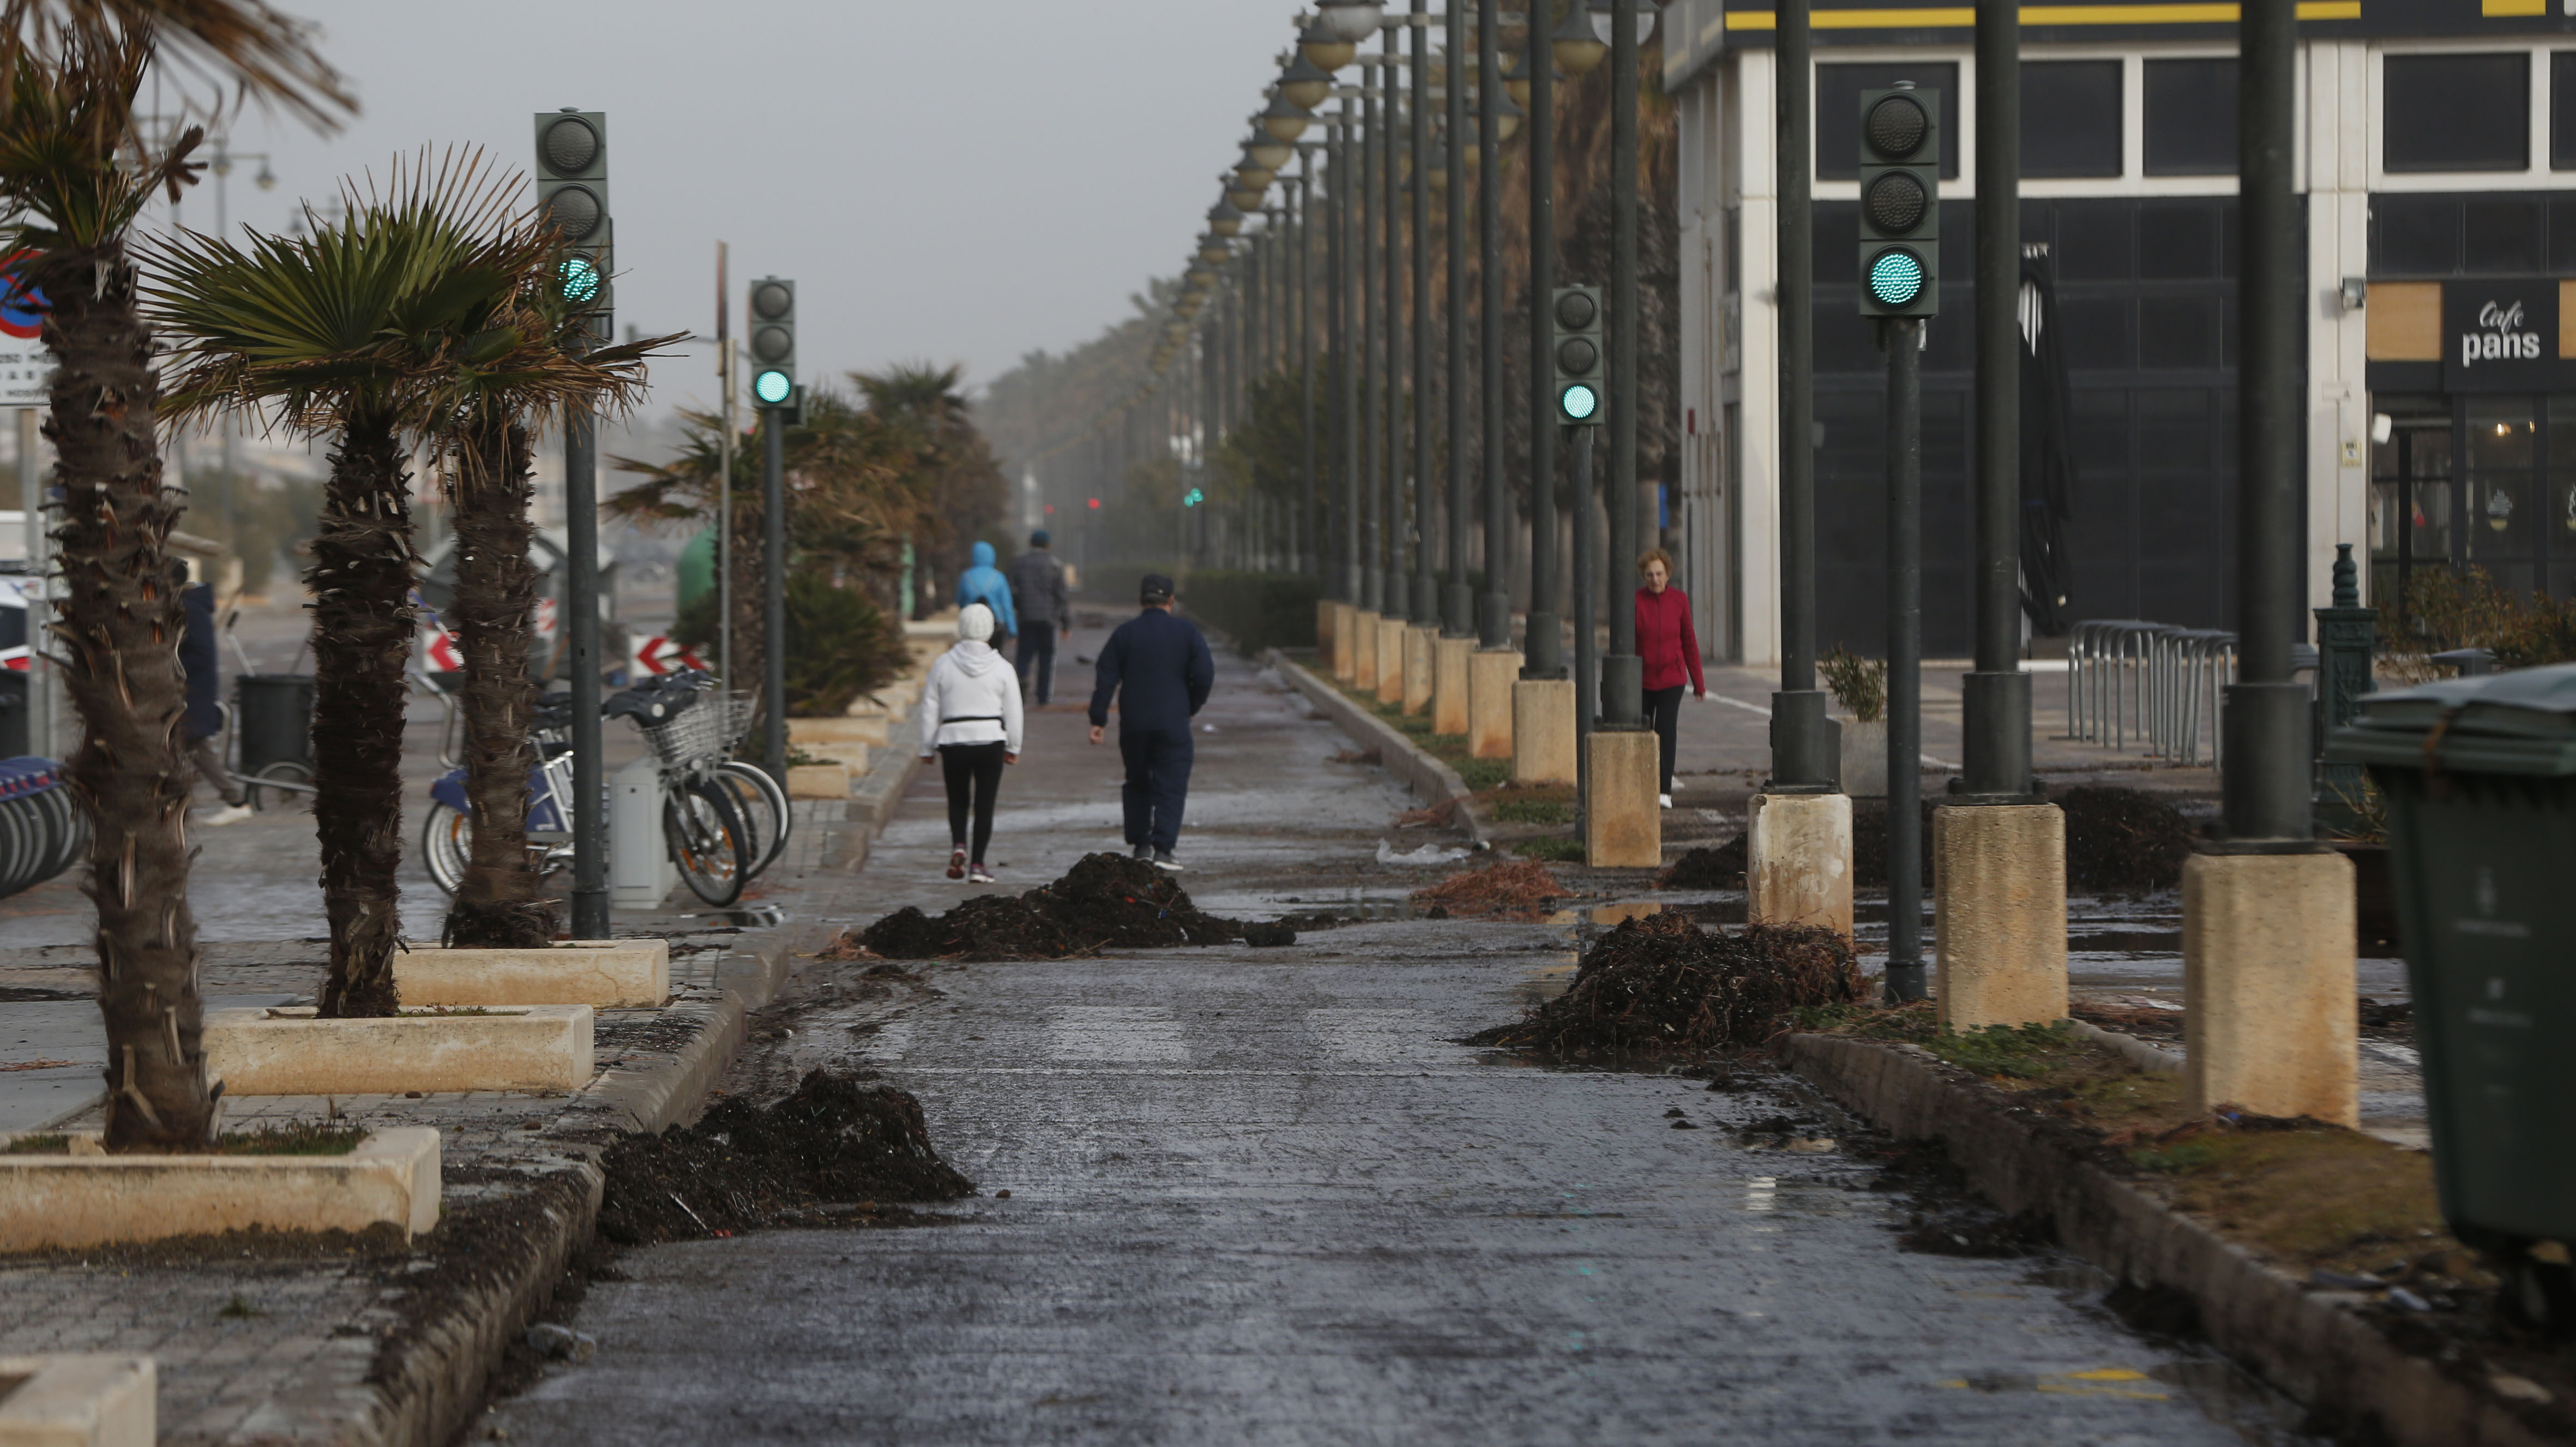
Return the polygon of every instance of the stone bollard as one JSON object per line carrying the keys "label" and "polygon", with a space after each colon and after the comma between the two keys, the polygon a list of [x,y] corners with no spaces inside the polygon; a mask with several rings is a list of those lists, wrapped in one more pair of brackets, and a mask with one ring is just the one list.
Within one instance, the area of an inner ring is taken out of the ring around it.
{"label": "stone bollard", "polygon": [[1513,782],[1525,785],[1571,785],[1577,782],[1575,687],[1571,679],[1519,679],[1513,683]]}
{"label": "stone bollard", "polygon": [[1475,639],[1442,637],[1436,640],[1433,700],[1433,733],[1442,736],[1466,736],[1470,725],[1470,660],[1475,651]]}
{"label": "stone bollard", "polygon": [[1588,791],[1583,803],[1587,865],[1592,867],[1655,868],[1661,865],[1661,810],[1658,802],[1659,740],[1651,729],[1598,730],[1588,735]]}
{"label": "stone bollard", "polygon": [[1334,669],[1334,646],[1337,611],[1347,606],[1328,599],[1319,599],[1316,606],[1316,661],[1319,668],[1328,672]]}
{"label": "stone bollard", "polygon": [[1400,703],[1404,695],[1404,636],[1408,629],[1402,615],[1380,614],[1376,623],[1376,654],[1378,665],[1375,697],[1381,703]]}
{"label": "stone bollard", "polygon": [[1407,626],[1403,640],[1404,669],[1402,705],[1406,716],[1419,716],[1430,709],[1434,692],[1437,628],[1430,626]]}
{"label": "stone bollard", "polygon": [[1468,699],[1470,754],[1478,759],[1507,759],[1513,757],[1513,693],[1523,661],[1521,653],[1511,649],[1479,650],[1470,656]]}
{"label": "stone bollard", "polygon": [[2046,1022],[2066,1018],[2068,1003],[2064,814],[2055,804],[1952,805],[1936,809],[1933,816],[1934,914],[1938,1020],[1954,1028]]}
{"label": "stone bollard", "polygon": [[1379,615],[1372,611],[1356,609],[1348,620],[1354,640],[1352,686],[1363,693],[1373,692],[1377,688],[1378,674],[1377,643],[1379,632],[1377,625]]}
{"label": "stone bollard", "polygon": [[1337,602],[1331,605],[1334,644],[1331,660],[1331,676],[1338,684],[1355,684],[1358,653],[1357,641],[1356,608],[1347,602]]}
{"label": "stone bollard", "polygon": [[1851,799],[1838,794],[1754,794],[1748,805],[1747,911],[1750,924],[1805,924],[1831,929],[1849,938],[1853,932],[1853,835]]}
{"label": "stone bollard", "polygon": [[2197,1114],[2228,1104],[2269,1117],[2305,1116],[2350,1127],[2359,1124],[2354,865],[2341,853],[2195,853],[2183,867],[2186,1028],[2186,1107]]}

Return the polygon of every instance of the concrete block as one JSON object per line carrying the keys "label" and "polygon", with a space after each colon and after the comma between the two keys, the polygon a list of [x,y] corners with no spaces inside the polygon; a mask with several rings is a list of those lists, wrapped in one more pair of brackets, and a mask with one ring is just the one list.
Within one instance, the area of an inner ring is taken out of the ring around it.
{"label": "concrete block", "polygon": [[221,1009],[207,1012],[203,1037],[209,1075],[223,1079],[227,1094],[333,1096],[494,1090],[565,1093],[580,1089],[593,1075],[594,1013],[588,1004],[497,1007],[483,1014],[443,1014],[407,1011],[396,1017],[322,1020],[309,1009]]}
{"label": "concrete block", "polygon": [[157,1437],[157,1381],[152,1358],[99,1355],[51,1355],[26,1357],[0,1357],[0,1447],[153,1447]]}
{"label": "concrete block", "polygon": [[1842,793],[1852,798],[1884,798],[1887,793],[1887,765],[1886,720],[1865,721],[1840,720],[1840,748]]}
{"label": "concrete block", "polygon": [[1375,696],[1380,703],[1401,703],[1404,691],[1403,655],[1404,637],[1409,627],[1400,615],[1380,614],[1376,622],[1375,656],[1377,665]]}
{"label": "concrete block", "polygon": [[1589,792],[1584,804],[1586,863],[1595,868],[1653,868],[1661,866],[1661,810],[1658,802],[1659,742],[1652,730],[1596,731],[1589,736]]}
{"label": "concrete block", "polygon": [[2054,804],[1941,807],[1933,813],[1936,993],[1938,1020],[1954,1028],[2053,1021],[2066,1018],[2068,1006],[2064,815]]}
{"label": "concrete block", "polygon": [[1471,659],[1475,651],[1475,639],[1441,637],[1435,644],[1433,703],[1433,731],[1435,735],[1461,737],[1468,735],[1471,719]]}
{"label": "concrete block", "polygon": [[869,716],[847,716],[835,718],[791,718],[787,720],[789,743],[816,757],[864,767],[868,760],[870,747],[884,747],[889,743],[888,722],[882,712]]}
{"label": "concrete block", "polygon": [[1319,669],[1330,670],[1335,656],[1335,630],[1338,611],[1347,606],[1328,599],[1318,599],[1316,607],[1316,662]]}
{"label": "concrete block", "polygon": [[1409,626],[1405,629],[1403,646],[1404,666],[1402,705],[1404,714],[1411,716],[1423,714],[1431,707],[1435,676],[1435,654],[1438,635],[1436,627]]}
{"label": "concrete block", "polygon": [[587,1005],[595,1008],[659,1008],[669,997],[669,945],[664,939],[566,942],[540,949],[454,949],[419,943],[395,956],[396,985],[403,1004],[411,1006]]}
{"label": "concrete block", "polygon": [[1468,696],[1469,708],[1468,736],[1471,756],[1482,759],[1508,759],[1513,757],[1513,708],[1514,690],[1523,661],[1517,650],[1478,650],[1470,655]]}
{"label": "concrete block", "polygon": [[393,1225],[412,1238],[430,1230],[439,1218],[440,1132],[423,1126],[378,1129],[346,1156],[179,1155],[79,1153],[61,1156],[0,1154],[0,1252],[81,1247],[255,1228],[286,1231],[363,1230],[380,1223]]}
{"label": "concrete block", "polygon": [[1831,929],[1848,937],[1853,933],[1853,840],[1851,800],[1840,794],[1753,795],[1748,804],[1747,919],[1753,923],[1802,924]]}
{"label": "concrete block", "polygon": [[2183,939],[2186,1003],[2186,1103],[2195,1113],[2230,1104],[2262,1115],[2310,1117],[2350,1127],[2359,1122],[2354,873],[2350,860],[2338,852],[2287,854],[2194,854],[2183,867]]}
{"label": "concrete block", "polygon": [[1355,608],[1349,620],[1354,646],[1354,663],[1350,684],[1362,692],[1372,692],[1377,688],[1379,669],[1377,653],[1380,615],[1372,611]]}
{"label": "concrete block", "polygon": [[836,763],[790,766],[787,771],[786,789],[790,799],[847,799],[853,771],[846,763]]}
{"label": "concrete block", "polygon": [[1329,605],[1332,617],[1333,643],[1330,660],[1331,678],[1339,684],[1355,685],[1359,649],[1357,620],[1358,610],[1348,602],[1334,602]]}
{"label": "concrete block", "polygon": [[1573,784],[1577,782],[1575,687],[1572,679],[1544,680],[1515,680],[1513,686],[1513,781],[1520,784]]}

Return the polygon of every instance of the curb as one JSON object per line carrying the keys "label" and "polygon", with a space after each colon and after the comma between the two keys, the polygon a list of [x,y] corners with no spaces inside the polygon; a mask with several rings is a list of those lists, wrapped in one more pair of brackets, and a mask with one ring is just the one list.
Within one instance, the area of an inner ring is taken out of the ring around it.
{"label": "curb", "polygon": [[2303,1405],[2357,1428],[2366,1418],[2394,1447],[2539,1447],[2543,1440],[2499,1403],[2441,1374],[2432,1363],[2401,1352],[2364,1318],[2308,1294],[2301,1282],[2085,1160],[2035,1112],[1998,1108],[1960,1074],[1909,1047],[1801,1033],[1787,1038],[1786,1063],[1844,1105],[1902,1138],[1939,1140],[1973,1186],[2007,1213],[2035,1212],[2051,1218],[2061,1244],[2124,1282],[2179,1291],[2194,1303],[2206,1339]]}
{"label": "curb", "polygon": [[1480,852],[1491,848],[1484,823],[1476,814],[1471,791],[1453,768],[1420,749],[1405,735],[1275,648],[1266,650],[1262,660],[1357,743],[1378,750],[1383,767],[1400,777],[1428,807],[1454,801],[1456,822],[1469,838],[1471,848]]}

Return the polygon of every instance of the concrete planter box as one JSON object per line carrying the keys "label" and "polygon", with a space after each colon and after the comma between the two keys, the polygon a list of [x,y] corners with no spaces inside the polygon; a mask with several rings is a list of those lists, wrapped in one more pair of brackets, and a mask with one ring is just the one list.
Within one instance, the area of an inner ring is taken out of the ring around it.
{"label": "concrete planter box", "polygon": [[1888,790],[1886,723],[1883,719],[1866,722],[1841,720],[1841,772],[1842,792],[1854,798],[1884,798]]}
{"label": "concrete planter box", "polygon": [[488,1014],[452,1015],[410,1013],[388,1018],[322,1020],[311,1009],[208,1011],[203,1036],[209,1075],[222,1079],[228,1094],[334,1096],[420,1092],[509,1091],[567,1093],[580,1089],[593,1075],[594,1015],[590,1005],[500,1006]]}
{"label": "concrete planter box", "polygon": [[852,771],[848,765],[840,763],[792,766],[787,770],[786,791],[791,799],[815,799],[838,800],[848,798]]}
{"label": "concrete planter box", "polygon": [[837,718],[792,718],[787,721],[789,742],[814,755],[864,767],[870,747],[884,748],[889,742],[888,718],[880,711],[868,716],[849,716]]}
{"label": "concrete planter box", "polygon": [[[432,1229],[439,1215],[441,1138],[435,1128],[405,1127],[377,1130],[346,1156],[114,1155],[93,1152],[67,1155],[0,1155],[0,1251],[81,1247],[255,1228],[285,1231],[363,1230],[380,1223],[395,1225],[411,1238]],[[12,1399],[0,1400],[0,1423],[5,1423]],[[0,1443],[14,1441],[0,1428]]]}
{"label": "concrete planter box", "polygon": [[152,1358],[97,1355],[53,1355],[30,1357],[0,1357],[0,1447],[153,1447],[157,1434],[157,1376]]}
{"label": "concrete planter box", "polygon": [[658,1008],[670,997],[668,941],[652,940],[569,942],[542,949],[448,948],[419,944],[395,955],[396,984],[405,1006],[452,1006],[587,1005],[593,1008]]}

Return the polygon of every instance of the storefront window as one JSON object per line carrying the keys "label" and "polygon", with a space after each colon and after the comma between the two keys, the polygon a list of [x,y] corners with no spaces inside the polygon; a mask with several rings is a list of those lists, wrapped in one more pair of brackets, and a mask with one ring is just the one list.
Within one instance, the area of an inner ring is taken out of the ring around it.
{"label": "storefront window", "polygon": [[2471,398],[2464,409],[2466,466],[2462,481],[2462,516],[2455,521],[2462,541],[2461,560],[2481,568],[2510,594],[2521,598],[2541,585],[2537,570],[2539,549],[2533,491],[2537,446],[2534,398],[2527,396]]}
{"label": "storefront window", "polygon": [[2552,594],[2564,597],[2576,591],[2576,396],[2552,395],[2546,402],[2547,429],[2546,447],[2548,515],[2539,524],[2547,536],[2546,550],[2554,559],[2548,586]]}
{"label": "storefront window", "polygon": [[2371,528],[2372,598],[2392,602],[2402,598],[2406,579],[2418,568],[2449,564],[2453,499],[2451,486],[2452,420],[2449,400],[2438,396],[2382,396],[2377,407],[2392,418],[2389,438],[2372,446]]}

